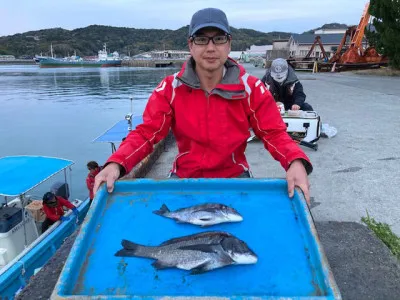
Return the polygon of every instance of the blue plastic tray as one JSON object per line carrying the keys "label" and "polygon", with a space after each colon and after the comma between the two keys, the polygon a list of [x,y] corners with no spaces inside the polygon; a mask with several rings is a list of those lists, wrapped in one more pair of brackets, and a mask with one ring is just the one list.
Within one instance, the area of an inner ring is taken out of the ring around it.
{"label": "blue plastic tray", "polygon": [[[342,299],[318,239],[312,219],[302,193],[297,190],[293,199],[288,198],[286,180],[252,179],[176,179],[162,180],[138,179],[117,182],[113,194],[108,194],[103,185],[96,196],[64,267],[51,299],[78,299],[72,297],[80,295],[79,299],[113,299],[130,298],[151,299],[167,297],[191,297],[243,299],[282,299]],[[146,245],[157,245],[168,239],[209,230],[220,230],[229,232],[246,242],[259,257],[256,265],[242,265],[226,267],[198,275],[191,275],[186,270],[170,269],[157,271],[151,265],[151,259],[133,257],[129,258],[115,257],[114,253],[121,248],[121,240],[126,239]],[[233,206],[242,214],[244,221],[237,223],[227,223],[205,228],[189,224],[177,224],[172,220],[155,215],[151,211],[159,209],[164,202],[171,210],[205,202],[218,202]]]}

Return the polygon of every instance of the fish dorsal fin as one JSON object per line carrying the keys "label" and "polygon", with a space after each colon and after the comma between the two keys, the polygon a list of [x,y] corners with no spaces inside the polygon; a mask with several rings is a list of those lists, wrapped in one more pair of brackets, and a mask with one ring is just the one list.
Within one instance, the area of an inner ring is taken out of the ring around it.
{"label": "fish dorsal fin", "polygon": [[194,245],[182,246],[177,249],[184,250],[189,250],[205,252],[210,253],[217,253],[219,244],[196,244],[198,245]]}
{"label": "fish dorsal fin", "polygon": [[206,231],[208,232],[203,232],[195,234],[185,236],[181,237],[175,238],[170,239],[160,244],[160,246],[163,246],[172,244],[189,240],[194,239],[207,237],[205,236],[211,236],[209,237],[220,235],[218,236],[224,237],[228,237],[233,236],[230,234],[225,232],[213,231]]}

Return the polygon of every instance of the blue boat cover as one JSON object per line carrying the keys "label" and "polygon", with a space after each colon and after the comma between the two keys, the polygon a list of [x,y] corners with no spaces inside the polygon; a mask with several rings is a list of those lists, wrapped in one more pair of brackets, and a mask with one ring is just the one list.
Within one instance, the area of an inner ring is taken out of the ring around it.
{"label": "blue boat cover", "polygon": [[[121,120],[115,124],[109,129],[101,135],[92,141],[95,142],[109,142],[113,143],[117,142],[121,142],[123,138],[127,136],[129,132],[128,126],[128,121],[124,119],[125,120]],[[132,129],[136,128],[135,127],[143,122],[142,116],[132,116]]]}
{"label": "blue boat cover", "polygon": [[38,185],[47,179],[65,169],[73,164],[73,161],[58,158],[38,156],[9,156],[0,158],[0,195],[7,196],[17,196],[25,193]]}

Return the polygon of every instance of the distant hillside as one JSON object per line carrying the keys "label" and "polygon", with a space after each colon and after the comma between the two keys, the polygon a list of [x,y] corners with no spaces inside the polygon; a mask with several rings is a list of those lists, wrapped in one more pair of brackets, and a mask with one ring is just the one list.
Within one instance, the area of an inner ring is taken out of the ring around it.
{"label": "distant hillside", "polygon": [[347,29],[348,27],[348,25],[339,23],[327,23],[329,24],[324,24],[323,26],[304,32],[305,33],[309,33],[313,34],[316,30],[325,29]]}
{"label": "distant hillside", "polygon": [[[62,57],[74,54],[74,50],[78,56],[88,56],[97,55],[98,50],[103,49],[103,43],[107,43],[107,47],[111,52],[117,51],[121,54],[132,55],[153,50],[171,49],[178,50],[187,50],[187,43],[188,25],[177,30],[143,29],[94,25],[73,30],[68,30],[60,28],[47,29],[0,37],[0,55],[13,55],[17,57],[32,57],[37,54],[50,55],[50,44],[52,44],[54,54],[58,57]],[[253,45],[263,45],[272,44],[273,40],[287,38],[292,34],[285,32],[272,32],[266,33],[250,29],[241,28],[239,29],[231,27],[232,33],[234,37],[232,44],[232,51],[241,51],[246,49]],[[318,29],[339,28],[347,28],[347,24],[331,23],[306,32],[311,33]]]}
{"label": "distant hillside", "polygon": [[[17,57],[26,56],[32,57],[37,54],[49,55],[50,47],[51,43],[53,46],[53,51],[58,57],[72,55],[75,50],[77,55],[86,56],[97,55],[98,50],[103,49],[103,43],[107,43],[107,48],[111,51],[117,51],[121,54],[132,55],[152,50],[161,49],[187,50],[187,43],[188,25],[177,30],[143,29],[92,25],[87,27],[73,30],[67,30],[60,28],[47,29],[0,37],[0,55],[13,55]],[[289,37],[291,33],[279,32],[275,32],[265,33],[249,29],[241,29],[231,28],[234,39],[232,43],[232,50],[237,51],[244,50],[252,45],[261,45],[272,44],[273,39]]]}

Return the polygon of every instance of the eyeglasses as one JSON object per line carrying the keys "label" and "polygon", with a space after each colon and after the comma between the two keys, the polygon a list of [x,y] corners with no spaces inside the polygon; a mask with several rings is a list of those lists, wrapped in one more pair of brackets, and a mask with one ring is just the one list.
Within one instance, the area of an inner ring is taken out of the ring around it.
{"label": "eyeglasses", "polygon": [[219,35],[211,37],[205,36],[192,36],[191,38],[195,45],[208,45],[211,39],[215,45],[219,45],[227,43],[230,39],[230,35],[226,34],[224,35]]}

